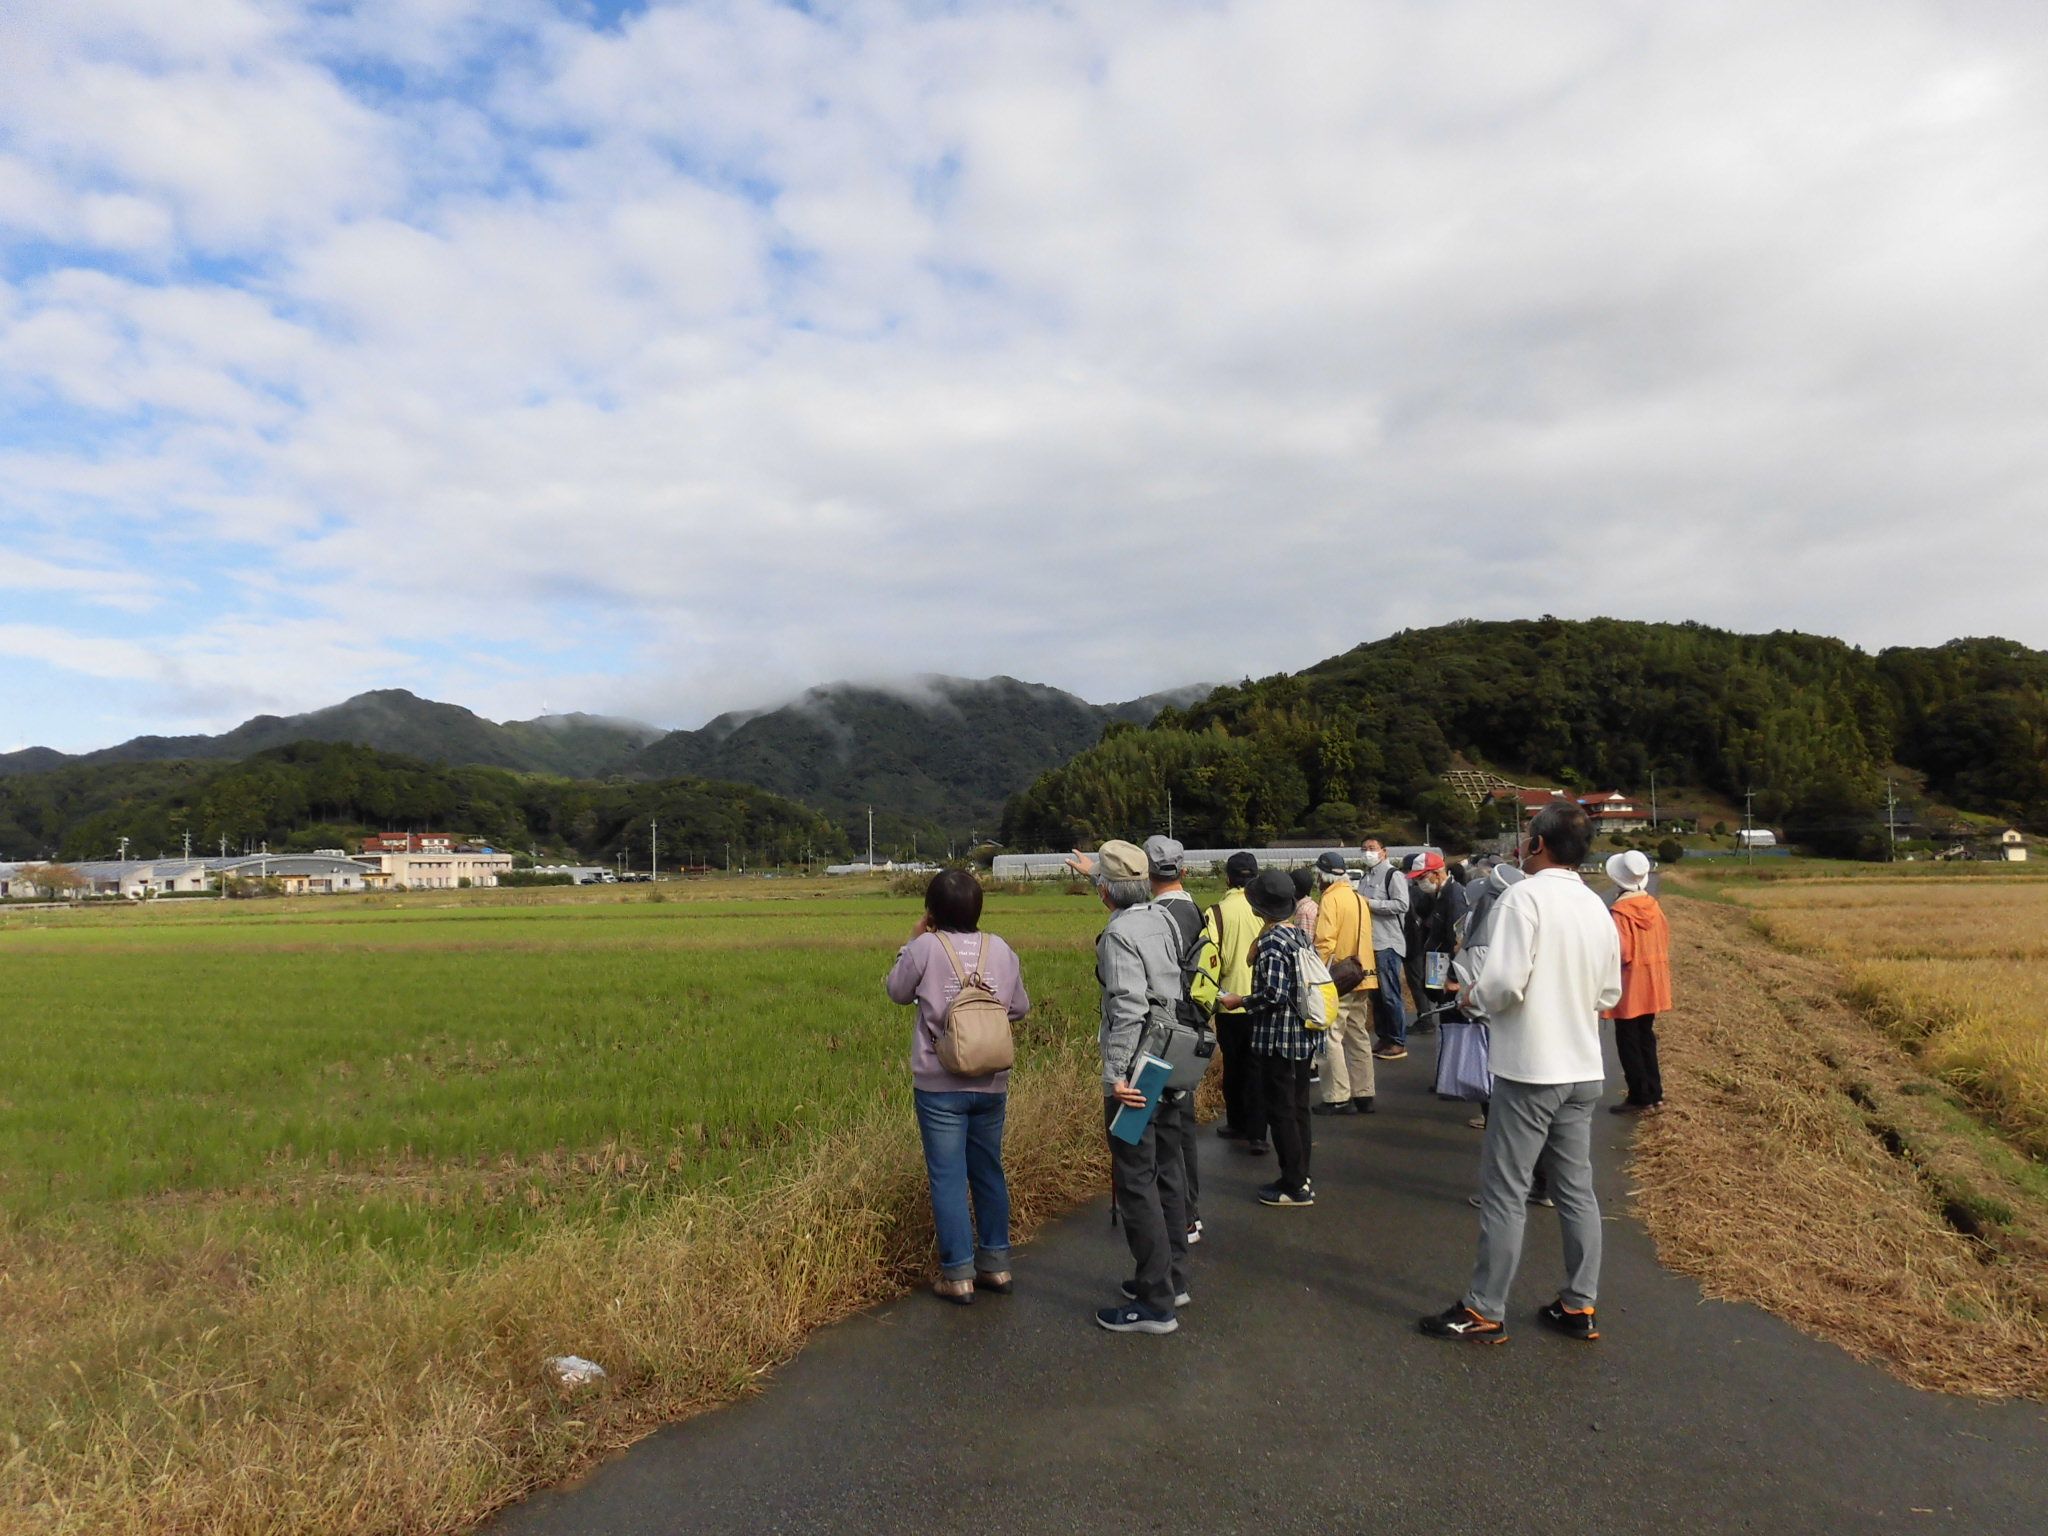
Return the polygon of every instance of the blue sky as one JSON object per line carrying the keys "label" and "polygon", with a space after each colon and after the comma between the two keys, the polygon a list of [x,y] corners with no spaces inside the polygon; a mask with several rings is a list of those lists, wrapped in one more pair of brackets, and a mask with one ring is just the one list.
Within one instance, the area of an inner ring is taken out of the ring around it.
{"label": "blue sky", "polygon": [[[1392,629],[1462,617],[1601,613],[1838,633],[1869,647],[1993,631],[2048,645],[2047,356],[2048,35],[2022,4],[1581,5],[1343,0],[580,3],[576,0],[14,0],[0,20],[0,750],[210,729],[395,685],[509,718],[578,707],[685,725],[833,678],[1007,672],[1104,698],[1303,664]],[[1958,567],[1996,566],[1999,583],[1945,579]]]}

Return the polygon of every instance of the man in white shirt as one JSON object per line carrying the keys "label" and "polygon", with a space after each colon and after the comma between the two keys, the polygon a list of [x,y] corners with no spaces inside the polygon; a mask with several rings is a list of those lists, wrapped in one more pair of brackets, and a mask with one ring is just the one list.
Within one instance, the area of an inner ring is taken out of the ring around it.
{"label": "man in white shirt", "polygon": [[1619,942],[1605,905],[1576,873],[1590,848],[1592,829],[1583,809],[1568,802],[1543,809],[1529,826],[1521,865],[1529,877],[1502,893],[1492,909],[1489,947],[1468,1001],[1474,1012],[1489,1019],[1494,1093],[1489,1107],[1481,1171],[1481,1230],[1477,1263],[1467,1295],[1445,1311],[1419,1320],[1422,1331],[1435,1337],[1493,1343],[1506,1341],[1505,1307],[1521,1254],[1528,1192],[1539,1160],[1546,1166],[1563,1230],[1566,1283],[1558,1298],[1538,1314],[1543,1325],[1578,1340],[1599,1338],[1594,1314],[1603,1242],[1590,1161],[1591,1118],[1605,1087],[1598,1016],[1618,1001],[1621,987]]}

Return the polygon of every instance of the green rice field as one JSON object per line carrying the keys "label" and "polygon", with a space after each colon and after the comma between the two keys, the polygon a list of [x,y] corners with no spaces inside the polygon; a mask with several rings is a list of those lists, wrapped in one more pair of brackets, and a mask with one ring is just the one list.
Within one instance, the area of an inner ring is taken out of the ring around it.
{"label": "green rice field", "polygon": [[[907,1080],[908,1015],[883,997],[880,981],[918,912],[915,896],[759,881],[647,890],[154,905],[78,913],[0,912],[0,1060],[0,1520],[35,1530],[457,1530],[496,1503],[667,1416],[725,1396],[793,1348],[805,1330],[919,1273],[930,1237]],[[1092,936],[1103,916],[1093,901],[1053,893],[991,896],[984,923],[1018,948],[1036,1007],[1021,1031],[1009,1149],[1023,1220],[1054,1211],[1094,1175]],[[612,1377],[595,1397],[569,1404],[542,1379],[543,1354],[607,1351]]]}

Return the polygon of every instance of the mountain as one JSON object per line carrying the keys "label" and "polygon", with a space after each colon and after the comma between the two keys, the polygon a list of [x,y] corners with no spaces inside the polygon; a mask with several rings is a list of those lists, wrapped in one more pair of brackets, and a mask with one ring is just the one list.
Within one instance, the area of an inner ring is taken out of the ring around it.
{"label": "mountain", "polygon": [[604,863],[621,853],[645,865],[649,820],[659,821],[666,865],[719,857],[729,843],[736,859],[791,862],[810,851],[826,859],[851,850],[842,832],[813,810],[754,787],[686,777],[601,783],[477,766],[448,766],[348,743],[301,741],[226,764],[190,760],[73,764],[53,771],[0,778],[0,858],[31,859],[53,855],[70,860],[111,857],[123,837],[137,857],[178,851],[189,833],[195,852],[267,844],[274,852],[353,846],[363,832],[393,829],[446,830],[517,850],[537,846]]}
{"label": "mountain", "polygon": [[673,732],[634,755],[624,772],[643,775],[686,774],[752,784],[820,808],[843,821],[857,842],[864,838],[866,809],[875,809],[878,844],[894,849],[911,836],[926,839],[926,852],[946,838],[993,832],[1006,799],[1044,772],[1096,743],[1112,723],[1144,724],[1170,706],[1188,704],[1209,692],[1203,686],[1102,707],[1055,688],[1002,677],[978,680],[934,676],[894,689],[842,683],[814,689],[773,710],[722,715],[698,730]]}
{"label": "mountain", "polygon": [[459,706],[422,699],[400,688],[362,693],[338,705],[290,717],[262,715],[218,736],[138,737],[113,747],[72,757],[35,747],[0,756],[0,777],[61,767],[183,760],[239,760],[298,741],[348,742],[448,765],[469,764],[586,778],[604,777],[662,734],[656,726],[583,714],[545,716],[529,721],[495,723]]}
{"label": "mountain", "polygon": [[1295,835],[1352,841],[1364,829],[1426,823],[1450,840],[1486,830],[1476,809],[1441,778],[1457,759],[1491,765],[1512,776],[1639,793],[1653,770],[1666,785],[1692,784],[1738,801],[1752,789],[1758,815],[1811,846],[1845,854],[1868,850],[1876,836],[1888,773],[1907,768],[1956,806],[2035,825],[2048,824],[2048,655],[2002,639],[1967,639],[1932,648],[1891,648],[1873,656],[1836,639],[1785,632],[1748,636],[1697,625],[1548,619],[1409,630],[1299,671],[1217,690],[1192,707],[1165,709],[1147,728],[1112,727],[1099,744],[1043,775],[1005,808],[1002,837],[1011,846],[1056,847],[1153,828],[1171,792],[1177,831],[1222,846]]}

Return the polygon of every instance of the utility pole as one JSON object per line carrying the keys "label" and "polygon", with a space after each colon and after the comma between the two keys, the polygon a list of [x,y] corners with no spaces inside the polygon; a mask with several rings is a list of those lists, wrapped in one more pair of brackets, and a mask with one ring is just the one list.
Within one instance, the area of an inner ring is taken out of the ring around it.
{"label": "utility pole", "polygon": [[873,813],[871,805],[867,811],[867,865],[869,874],[873,872],[874,864]]}
{"label": "utility pole", "polygon": [[1887,819],[1889,835],[1889,862],[1897,862],[1897,837],[1896,798],[1894,781],[1888,777],[1887,782]]}
{"label": "utility pole", "polygon": [[658,881],[658,821],[650,820],[650,881]]}
{"label": "utility pole", "polygon": [[1658,811],[1656,781],[1656,775],[1653,767],[1650,772],[1650,780],[1652,807],[1652,833],[1658,829]]}
{"label": "utility pole", "polygon": [[1167,823],[1166,834],[1170,840],[1174,835],[1174,812],[1172,791],[1169,785],[1167,792]]}
{"label": "utility pole", "polygon": [[1746,846],[1746,865],[1753,868],[1755,845],[1753,811],[1753,789],[1745,789],[1745,800],[1744,827],[1746,835],[1743,840]]}

